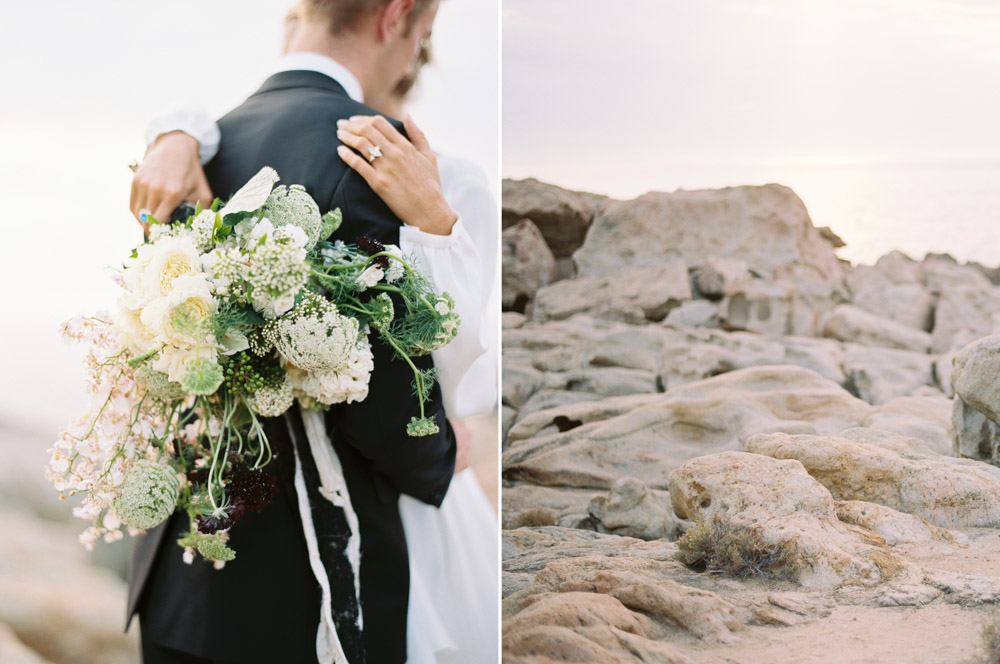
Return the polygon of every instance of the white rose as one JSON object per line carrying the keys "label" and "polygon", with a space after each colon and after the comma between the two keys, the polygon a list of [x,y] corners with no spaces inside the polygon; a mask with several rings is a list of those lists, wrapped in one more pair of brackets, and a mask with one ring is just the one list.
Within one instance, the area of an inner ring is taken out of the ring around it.
{"label": "white rose", "polygon": [[146,305],[140,316],[141,321],[147,331],[160,343],[183,347],[207,342],[208,330],[198,329],[203,320],[215,312],[216,302],[212,295],[210,285],[204,273],[184,275],[173,280],[173,287],[165,297],[158,298]]}
{"label": "white rose", "polygon": [[141,277],[143,295],[150,300],[156,297],[168,295],[171,291],[174,280],[181,276],[193,273],[200,273],[200,258],[199,253],[192,239],[183,237],[166,237],[152,245],[152,255]]}

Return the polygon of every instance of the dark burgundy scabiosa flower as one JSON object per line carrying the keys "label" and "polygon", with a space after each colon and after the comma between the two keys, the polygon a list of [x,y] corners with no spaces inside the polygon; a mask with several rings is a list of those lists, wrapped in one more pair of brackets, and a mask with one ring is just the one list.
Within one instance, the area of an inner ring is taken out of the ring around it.
{"label": "dark burgundy scabiosa flower", "polygon": [[199,469],[192,469],[186,473],[186,477],[189,482],[193,484],[204,484],[208,481],[209,469],[206,467]]}
{"label": "dark burgundy scabiosa flower", "polygon": [[[358,248],[368,254],[373,255],[385,251],[385,246],[377,240],[369,236],[365,235],[359,237],[357,241]],[[389,268],[389,258],[385,256],[380,256],[373,261],[384,270]]]}
{"label": "dark burgundy scabiosa flower", "polygon": [[228,478],[227,492],[232,496],[234,501],[239,499],[244,508],[258,513],[271,503],[278,490],[276,477],[267,473],[244,468],[232,472]]}
{"label": "dark burgundy scabiosa flower", "polygon": [[196,516],[197,530],[204,534],[213,534],[221,530],[227,530],[238,521],[245,511],[245,505],[240,498],[235,497],[230,500],[229,504],[217,511]]}

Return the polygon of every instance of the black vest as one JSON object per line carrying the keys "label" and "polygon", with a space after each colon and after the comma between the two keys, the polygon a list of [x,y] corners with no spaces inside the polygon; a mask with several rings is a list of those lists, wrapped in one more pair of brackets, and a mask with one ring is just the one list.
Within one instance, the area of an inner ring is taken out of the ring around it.
{"label": "black vest", "polygon": [[[175,540],[187,527],[186,515],[176,515],[138,541],[130,577],[128,617],[139,611],[144,635],[157,643],[221,661],[248,664],[279,662],[315,662],[315,644],[320,612],[320,592],[310,569],[293,486],[294,464],[286,421],[276,418],[267,422],[269,438],[278,455],[269,470],[278,476],[280,492],[274,503],[260,514],[246,514],[232,530],[231,543],[238,556],[219,571],[199,558],[191,565],[184,564]],[[371,339],[375,364],[366,401],[334,406],[325,415],[327,428],[341,462],[361,531],[361,597],[365,627],[359,644],[348,626],[356,613],[353,585],[332,565],[335,622],[351,664],[404,663],[409,578],[406,545],[397,506],[399,491],[440,506],[454,470],[455,438],[446,421],[439,389],[435,387],[427,413],[436,417],[441,433],[419,438],[406,436],[405,425],[420,410],[411,389],[412,375],[408,365],[372,334]],[[302,184],[324,212],[339,206],[344,222],[334,237],[352,244],[361,234],[398,245],[401,222],[337,153],[336,120],[358,114],[371,115],[376,111],[350,99],[341,85],[321,73],[293,70],[271,76],[253,96],[219,121],[222,137],[219,153],[205,168],[213,193],[224,201],[264,166],[275,167],[283,184]],[[342,515],[328,510],[315,518],[319,544],[326,561],[342,557],[347,531]],[[291,416],[300,441],[306,441],[297,412]],[[432,367],[430,356],[413,359],[418,368]]]}

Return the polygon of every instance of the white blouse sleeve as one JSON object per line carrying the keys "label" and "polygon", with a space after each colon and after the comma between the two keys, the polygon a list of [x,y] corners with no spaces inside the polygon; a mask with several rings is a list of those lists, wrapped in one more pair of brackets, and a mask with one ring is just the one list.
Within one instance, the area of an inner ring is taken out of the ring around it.
{"label": "white blouse sleeve", "polygon": [[460,419],[492,410],[496,397],[495,377],[485,382],[468,375],[475,362],[487,352],[484,324],[484,313],[487,303],[483,296],[485,276],[479,250],[468,232],[462,211],[458,209],[459,217],[449,236],[428,234],[415,227],[406,225],[400,229],[400,247],[405,255],[413,255],[418,266],[434,284],[438,290],[447,292],[454,298],[456,309],[461,319],[459,330],[454,340],[443,348],[432,352],[434,363],[441,373],[439,377],[445,408],[449,418]]}
{"label": "white blouse sleeve", "polygon": [[174,131],[181,131],[196,139],[199,144],[199,160],[203,165],[209,162],[218,152],[221,137],[218,125],[208,114],[202,111],[193,109],[175,109],[153,118],[147,127],[146,134],[146,140],[147,146],[153,144],[160,135]]}

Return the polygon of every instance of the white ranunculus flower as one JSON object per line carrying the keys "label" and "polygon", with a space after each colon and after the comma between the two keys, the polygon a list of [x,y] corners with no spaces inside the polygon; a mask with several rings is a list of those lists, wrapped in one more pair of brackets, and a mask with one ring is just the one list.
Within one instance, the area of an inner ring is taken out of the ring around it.
{"label": "white ranunculus flower", "polygon": [[266,218],[262,218],[253,228],[250,233],[248,239],[248,246],[253,247],[265,236],[273,236],[275,230],[273,224]]}
{"label": "white ranunculus flower", "polygon": [[290,239],[294,245],[301,248],[305,246],[309,239],[309,237],[303,229],[293,224],[289,224],[276,229],[274,237],[278,238],[285,237]]}
{"label": "white ranunculus flower", "polygon": [[205,274],[200,272],[195,274],[187,274],[174,279],[172,288],[166,296],[158,298],[146,305],[140,316],[141,321],[147,331],[159,342],[180,347],[186,347],[200,343],[205,344],[207,331],[199,328],[204,319],[215,312],[216,302],[211,291],[211,286]]}
{"label": "white ranunculus flower", "polygon": [[154,298],[167,295],[171,292],[174,281],[179,277],[193,273],[200,273],[200,255],[194,243],[190,238],[180,237],[166,237],[152,245],[152,254],[141,276],[141,280],[143,296],[150,300]]}
{"label": "white ranunculus flower", "polygon": [[232,355],[249,348],[249,341],[245,335],[236,330],[231,328],[225,332],[221,340],[221,344],[223,348],[223,355]]}
{"label": "white ranunculus flower", "polygon": [[207,273],[211,273],[218,262],[221,254],[217,251],[209,251],[209,252],[202,254],[200,258],[202,271]]}
{"label": "white ranunculus flower", "polygon": [[384,277],[384,271],[376,264],[372,264],[361,273],[357,278],[358,284],[363,288],[370,288],[379,282]]}

